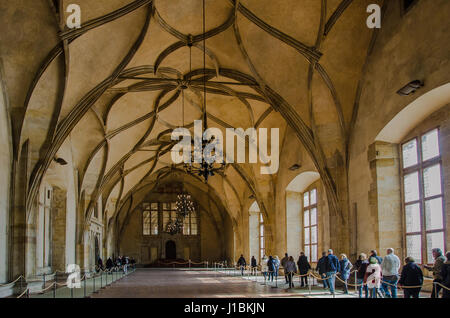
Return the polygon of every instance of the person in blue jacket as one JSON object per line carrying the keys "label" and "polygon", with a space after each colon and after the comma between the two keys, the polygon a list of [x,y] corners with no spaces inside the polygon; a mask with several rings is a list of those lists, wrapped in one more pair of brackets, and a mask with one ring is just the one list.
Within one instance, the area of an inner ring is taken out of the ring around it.
{"label": "person in blue jacket", "polygon": [[345,282],[344,285],[344,294],[348,294],[348,287],[347,282],[350,276],[350,272],[353,266],[351,262],[348,259],[346,255],[347,254],[342,254],[340,255],[341,259],[339,262],[340,266],[340,278]]}
{"label": "person in blue jacket", "polygon": [[333,250],[329,248],[328,252],[327,261],[327,270],[326,275],[327,283],[330,289],[331,294],[334,295],[335,293],[335,288],[334,290],[335,284],[335,276],[337,272],[340,272],[340,266],[339,259],[334,255],[333,254]]}

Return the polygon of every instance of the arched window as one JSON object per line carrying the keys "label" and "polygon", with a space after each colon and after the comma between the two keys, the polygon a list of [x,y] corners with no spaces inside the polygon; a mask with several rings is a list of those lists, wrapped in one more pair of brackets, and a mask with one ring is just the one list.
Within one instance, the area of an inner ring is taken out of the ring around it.
{"label": "arched window", "polygon": [[406,254],[415,258],[418,263],[433,263],[432,248],[440,248],[445,252],[445,222],[444,217],[443,194],[442,164],[439,143],[439,129],[436,128],[422,135],[417,136],[401,145],[402,163],[403,206],[404,208],[405,228]]}
{"label": "arched window", "polygon": [[265,254],[265,241],[264,234],[265,236],[264,221],[263,216],[258,205],[255,200],[249,208],[249,236],[250,252],[251,256],[259,255],[260,261]]}

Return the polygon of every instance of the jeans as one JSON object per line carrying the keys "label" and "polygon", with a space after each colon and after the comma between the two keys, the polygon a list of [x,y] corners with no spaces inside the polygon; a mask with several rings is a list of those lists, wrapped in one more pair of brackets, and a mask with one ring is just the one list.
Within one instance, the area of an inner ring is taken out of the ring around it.
{"label": "jeans", "polygon": [[[431,298],[439,298],[439,294],[442,288],[441,286],[437,284],[433,284],[433,289],[431,294]],[[440,279],[434,279],[433,282],[438,282],[442,284],[442,280]]]}
{"label": "jeans", "polygon": [[404,298],[419,298],[419,296],[421,288],[405,288],[404,290],[403,288],[404,294]]}
{"label": "jeans", "polygon": [[322,280],[323,285],[324,289],[330,288],[329,287],[326,277],[326,274],[322,273],[321,275],[320,273],[321,278],[325,280]]}
{"label": "jeans", "polygon": [[[382,288],[381,286],[382,291],[384,291],[386,297],[391,298],[389,297],[396,298],[397,298],[397,287],[398,277],[396,276],[384,276],[382,279]],[[390,288],[391,294],[389,291]],[[392,285],[387,285],[390,284]]]}
{"label": "jeans", "polygon": [[294,273],[289,273],[287,274],[288,278],[289,288],[295,287],[294,286],[293,281],[293,277]]}
{"label": "jeans", "polygon": [[242,265],[240,266],[241,270],[241,274],[243,277],[244,274],[245,266]]}
{"label": "jeans", "polygon": [[330,289],[330,292],[334,294],[335,280],[335,276],[336,272],[327,272],[326,275],[326,280],[328,285]]}
{"label": "jeans", "polygon": [[377,298],[378,290],[377,288],[371,288],[370,291],[370,298]]}
{"label": "jeans", "polygon": [[[362,298],[362,294],[363,288],[365,293],[365,298],[368,298],[368,294],[369,294],[367,285],[363,285],[365,286],[358,286],[359,298]],[[363,280],[362,278],[358,278],[357,280],[357,284],[359,285],[363,284]]]}
{"label": "jeans", "polygon": [[343,278],[344,284],[344,293],[347,294],[348,294],[348,279],[346,279],[344,280]]}
{"label": "jeans", "polygon": [[257,271],[257,267],[255,266],[256,267],[251,267],[251,275],[256,275]]}
{"label": "jeans", "polygon": [[274,272],[273,271],[269,271],[269,279],[268,277],[269,281],[273,281],[274,276]]}

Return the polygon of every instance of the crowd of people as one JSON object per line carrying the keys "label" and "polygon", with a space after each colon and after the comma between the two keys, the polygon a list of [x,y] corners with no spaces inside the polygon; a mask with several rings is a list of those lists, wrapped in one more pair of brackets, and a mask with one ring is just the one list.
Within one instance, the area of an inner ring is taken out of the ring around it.
{"label": "crowd of people", "polygon": [[97,270],[116,271],[122,270],[126,274],[129,268],[135,268],[136,261],[133,257],[123,256],[118,256],[114,262],[113,258],[109,257],[107,260],[105,265],[103,264],[103,260],[100,258],[98,258],[97,263]]}
{"label": "crowd of people", "polygon": [[[348,283],[351,273],[356,272],[355,276],[359,297],[363,298],[363,290],[365,298],[397,298],[398,287],[401,286],[405,298],[419,298],[424,281],[423,269],[415,261],[413,257],[406,257],[403,267],[393,248],[389,248],[384,258],[378,255],[376,250],[372,250],[369,254],[361,253],[353,265],[344,253],[339,258],[335,256],[332,249],[322,253],[322,257],[318,261],[315,270],[319,275],[325,289],[329,290],[331,294],[335,295],[335,284],[337,274],[342,283],[344,294],[348,294]],[[278,256],[263,256],[260,263],[261,271],[265,279],[272,281],[278,277],[280,267],[283,268],[286,283],[290,289],[294,287],[293,276],[298,273],[300,277],[300,287],[308,287],[308,273],[313,270],[305,253],[301,252],[296,264],[294,258],[286,253],[284,258],[280,261]],[[442,298],[450,298],[450,271],[450,251],[445,254],[438,248],[434,248],[432,252],[434,260],[433,266],[422,266],[433,273],[433,285],[431,298],[439,298],[442,290]],[[256,258],[252,256],[250,265],[251,275],[256,275],[258,266]],[[242,254],[237,263],[243,276],[247,263]]]}

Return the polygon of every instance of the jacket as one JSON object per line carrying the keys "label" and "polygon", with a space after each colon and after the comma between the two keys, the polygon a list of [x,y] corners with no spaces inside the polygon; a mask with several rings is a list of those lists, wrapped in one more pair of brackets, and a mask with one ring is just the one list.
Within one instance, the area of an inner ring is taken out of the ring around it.
{"label": "jacket", "polygon": [[257,263],[256,258],[252,258],[251,261],[251,267],[257,267]]}
{"label": "jacket", "polygon": [[268,270],[270,272],[274,272],[274,270],[275,270],[273,261],[274,259],[270,257],[269,258],[267,262]]}
{"label": "jacket", "polygon": [[369,264],[366,271],[365,275],[364,280],[367,284],[368,289],[375,288],[380,288],[381,286],[381,280],[382,276],[381,267],[379,264]]}
{"label": "jacket", "polygon": [[241,266],[246,266],[246,262],[245,258],[241,256],[238,261],[237,264]]}
{"label": "jacket", "polygon": [[288,261],[286,264],[285,269],[285,273],[296,273],[297,271],[296,265],[294,261]]}
{"label": "jacket", "polygon": [[286,266],[287,261],[288,263],[288,257],[287,256],[285,257],[281,260],[281,264],[283,267],[284,269]]}
{"label": "jacket", "polygon": [[340,272],[340,265],[339,260],[335,255],[331,254],[327,256],[326,271],[329,272]]}
{"label": "jacket", "polygon": [[278,271],[278,270],[280,266],[280,260],[276,258],[273,258],[272,263],[273,261],[274,270],[277,271]]}
{"label": "jacket", "polygon": [[320,274],[326,273],[327,271],[327,256],[324,256],[320,258],[317,264],[316,269],[319,273]]}
{"label": "jacket", "polygon": [[266,272],[268,271],[268,267],[267,265],[268,259],[265,257],[261,259],[261,270],[262,272]]}
{"label": "jacket", "polygon": [[385,276],[395,276],[399,274],[400,265],[400,259],[394,254],[392,253],[385,256],[381,264],[382,269],[384,277]]}
{"label": "jacket", "polygon": [[308,273],[309,269],[311,269],[311,266],[308,261],[306,256],[305,255],[301,255],[299,258],[297,263],[299,271],[300,274],[303,275],[307,273]]}
{"label": "jacket", "polygon": [[431,270],[433,273],[433,278],[436,279],[440,280],[444,277],[441,276],[441,272],[443,264],[446,262],[446,257],[442,255],[441,255],[435,259],[435,262]]}
{"label": "jacket", "polygon": [[353,266],[351,262],[346,258],[344,259],[339,261],[340,267],[340,269],[341,279],[346,280],[348,280],[352,266]]}
{"label": "jacket", "polygon": [[365,275],[367,268],[369,264],[370,263],[366,260],[362,261],[361,260],[357,260],[356,264],[355,262],[355,267],[356,267],[358,271],[357,272],[357,278],[359,279],[363,279]]}
{"label": "jacket", "polygon": [[[448,288],[450,288],[450,260],[447,260],[442,266],[441,272],[442,280],[442,284]],[[450,291],[443,288],[443,298],[450,298]]]}
{"label": "jacket", "polygon": [[410,262],[404,266],[402,270],[401,275],[399,282],[400,285],[407,286],[422,286],[423,282],[423,274],[421,269],[416,263]]}

